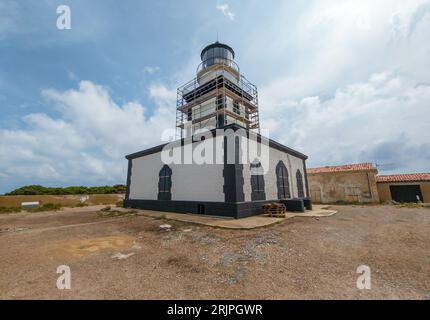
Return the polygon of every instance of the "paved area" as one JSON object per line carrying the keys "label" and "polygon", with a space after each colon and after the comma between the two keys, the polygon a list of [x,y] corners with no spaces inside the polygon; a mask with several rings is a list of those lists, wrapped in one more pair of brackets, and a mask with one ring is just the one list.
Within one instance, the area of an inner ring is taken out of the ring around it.
{"label": "paved area", "polygon": [[[337,206],[332,208],[339,212],[327,218],[296,216],[264,228],[231,230],[143,215],[133,211],[115,212],[103,212],[88,208],[71,211],[44,213],[0,215],[0,299],[309,299],[430,299],[430,210],[423,208],[399,208],[392,206]],[[57,290],[57,268],[62,264],[71,268],[71,290]],[[371,272],[371,290],[359,290],[356,285],[358,276],[357,267],[367,265]],[[172,225],[168,230],[159,227],[164,224]]]}
{"label": "paved area", "polygon": [[323,206],[315,205],[313,210],[307,211],[303,213],[287,212],[285,218],[271,217],[260,215],[237,219],[189,214],[183,214],[168,212],[164,212],[144,210],[139,210],[140,213],[149,217],[160,218],[204,225],[214,227],[230,229],[251,229],[269,226],[283,221],[283,220],[297,216],[306,217],[323,217],[330,216],[336,213],[338,211],[327,209],[327,206]]}

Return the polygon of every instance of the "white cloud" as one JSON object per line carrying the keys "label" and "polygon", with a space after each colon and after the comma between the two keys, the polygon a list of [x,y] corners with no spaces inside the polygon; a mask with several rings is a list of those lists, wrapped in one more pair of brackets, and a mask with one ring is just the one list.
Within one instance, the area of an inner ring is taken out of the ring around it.
{"label": "white cloud", "polygon": [[229,20],[234,21],[235,19],[235,15],[230,9],[228,4],[221,4],[216,6],[216,9],[222,12],[224,16],[228,18]]}
{"label": "white cloud", "polygon": [[[359,161],[370,161],[394,164],[391,168],[396,171],[429,171],[430,125],[426,115],[430,104],[430,73],[427,67],[430,43],[427,39],[430,31],[430,0],[413,0],[404,2],[382,1],[317,1],[297,21],[289,32],[290,38],[279,37],[274,48],[264,48],[270,55],[271,61],[286,61],[279,64],[279,76],[259,87],[260,98],[261,124],[271,129],[271,136],[308,154],[310,165],[338,164]],[[282,59],[278,57],[287,54],[294,59]],[[282,23],[274,22],[282,31]]]}
{"label": "white cloud", "polygon": [[[394,70],[413,76],[420,81],[430,81],[428,69],[422,68],[427,62],[430,43],[427,39],[430,28],[430,16],[422,13],[430,1],[414,0],[394,3],[388,0],[374,1],[367,0],[361,1],[341,0],[343,1],[317,1],[288,29],[281,23],[286,20],[284,12],[273,22],[277,27],[278,33],[272,47],[262,46],[269,55],[268,60],[278,64],[278,73],[273,80],[262,86],[262,103],[269,108],[277,108],[284,100],[295,99],[322,93],[331,94],[339,87],[358,81],[364,81],[371,74],[387,70]],[[258,36],[257,43],[266,43],[267,33],[264,29]],[[284,30],[289,33],[287,38],[281,35]],[[411,34],[409,30],[414,30]]]}
{"label": "white cloud", "polygon": [[323,101],[319,96],[311,96],[295,100],[286,101],[281,108],[275,109],[262,113],[262,123],[271,125],[271,135],[279,138],[282,142],[308,154],[310,165],[341,164],[362,161],[369,161],[385,164],[390,163],[393,170],[429,170],[428,164],[430,160],[430,121],[427,121],[430,102],[430,85],[421,85],[412,80],[387,72],[371,75],[367,82],[353,84],[338,89],[333,97]]}
{"label": "white cloud", "polygon": [[24,184],[30,183],[67,184],[75,183],[92,185],[100,183],[125,183],[126,165],[125,155],[159,144],[161,135],[164,129],[171,128],[171,123],[164,120],[171,118],[171,111],[160,104],[153,111],[150,117],[146,116],[145,108],[137,102],[131,101],[120,106],[114,102],[105,88],[88,81],[81,81],[78,89],[59,91],[51,89],[43,91],[43,96],[55,106],[60,115],[55,118],[46,114],[38,113],[29,114],[22,119],[26,125],[25,129],[0,130],[0,185],[4,185],[7,181],[5,177],[13,177],[14,182]]}
{"label": "white cloud", "polygon": [[175,88],[167,88],[164,84],[158,83],[154,83],[150,85],[149,90],[149,94],[150,98],[154,100],[157,106],[162,107],[167,107],[165,108],[171,107],[172,109],[175,105],[176,107],[176,102],[177,92]]}
{"label": "white cloud", "polygon": [[160,67],[156,66],[145,66],[143,70],[143,72],[149,74],[153,74],[159,71],[160,69]]}

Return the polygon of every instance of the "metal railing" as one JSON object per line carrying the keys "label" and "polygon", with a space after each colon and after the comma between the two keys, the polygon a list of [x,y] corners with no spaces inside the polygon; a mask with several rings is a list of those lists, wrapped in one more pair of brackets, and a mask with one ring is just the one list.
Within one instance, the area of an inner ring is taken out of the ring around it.
{"label": "metal railing", "polygon": [[213,57],[215,58],[210,58],[205,60],[198,65],[196,72],[198,74],[203,70],[214,65],[220,65],[225,66],[231,68],[239,74],[240,74],[240,69],[239,67],[235,61],[230,59],[219,57]]}

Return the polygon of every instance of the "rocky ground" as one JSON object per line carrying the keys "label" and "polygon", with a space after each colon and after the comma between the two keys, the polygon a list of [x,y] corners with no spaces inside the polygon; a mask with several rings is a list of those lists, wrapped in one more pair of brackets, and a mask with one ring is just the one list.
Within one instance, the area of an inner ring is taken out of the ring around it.
{"label": "rocky ground", "polygon": [[[323,218],[295,217],[269,227],[251,230],[226,230],[142,216],[133,211],[125,215],[99,211],[100,208],[83,208],[61,212],[0,215],[0,299],[272,299],[430,299],[430,210],[425,208],[398,208],[394,206],[336,206],[337,214]],[[371,290],[357,290],[357,268],[360,264],[369,266],[371,273]],[[57,267],[61,265],[68,265],[71,271],[71,290],[57,290]],[[170,224],[172,228],[159,228],[164,224]]]}

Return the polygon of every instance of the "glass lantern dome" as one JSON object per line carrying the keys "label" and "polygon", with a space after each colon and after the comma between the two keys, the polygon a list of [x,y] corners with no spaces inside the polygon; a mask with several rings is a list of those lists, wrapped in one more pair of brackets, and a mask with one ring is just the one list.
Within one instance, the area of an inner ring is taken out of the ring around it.
{"label": "glass lantern dome", "polygon": [[229,46],[225,44],[221,43],[217,41],[217,42],[211,44],[207,46],[202,50],[201,54],[202,66],[201,64],[202,69],[209,67],[216,64],[220,64],[232,67],[235,66],[234,60],[235,54],[233,49]]}

